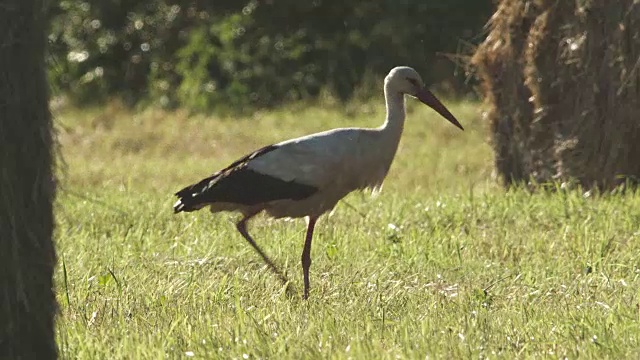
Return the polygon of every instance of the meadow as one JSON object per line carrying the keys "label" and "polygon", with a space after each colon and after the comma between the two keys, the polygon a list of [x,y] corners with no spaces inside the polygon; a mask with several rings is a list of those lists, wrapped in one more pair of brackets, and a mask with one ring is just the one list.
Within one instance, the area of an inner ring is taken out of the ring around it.
{"label": "meadow", "polygon": [[83,109],[62,107],[54,112],[59,142],[59,190],[56,204],[58,265],[55,278],[58,302],[57,335],[61,358],[98,359],[218,358],[231,359],[285,359],[566,358],[640,358],[640,195],[631,192],[602,195],[576,189],[534,194],[519,189],[504,190],[493,176],[493,155],[479,105],[473,102],[447,103],[466,129],[464,133],[409,99],[409,114],[398,154],[380,195],[352,193],[317,224],[312,253],[310,300],[302,300],[302,274],[300,263],[305,221],[276,221],[260,216],[249,225],[256,240],[289,277],[293,290],[289,294],[234,228],[235,214],[212,215],[207,211],[173,215],[173,193],[260,146],[333,127],[379,125],[385,116],[382,102],[347,105],[300,105],[247,115],[209,116],[151,109],[132,112],[115,103],[102,107]]}

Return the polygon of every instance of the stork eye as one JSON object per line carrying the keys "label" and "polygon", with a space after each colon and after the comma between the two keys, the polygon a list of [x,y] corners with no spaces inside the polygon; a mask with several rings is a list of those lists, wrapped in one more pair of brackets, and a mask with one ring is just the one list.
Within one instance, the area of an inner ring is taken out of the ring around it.
{"label": "stork eye", "polygon": [[415,79],[407,77],[406,80],[407,80],[414,86],[418,87],[419,85],[418,86],[418,81]]}

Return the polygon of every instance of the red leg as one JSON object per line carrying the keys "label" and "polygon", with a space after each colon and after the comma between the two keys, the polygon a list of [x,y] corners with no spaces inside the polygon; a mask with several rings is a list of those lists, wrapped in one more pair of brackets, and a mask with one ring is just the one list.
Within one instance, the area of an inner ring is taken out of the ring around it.
{"label": "red leg", "polygon": [[303,298],[306,299],[308,298],[310,284],[309,279],[309,270],[311,263],[311,258],[310,253],[313,234],[314,229],[317,218],[315,217],[310,217],[309,219],[305,241],[301,259],[303,271],[304,283],[304,291]]}
{"label": "red leg", "polygon": [[247,231],[246,226],[247,221],[258,213],[254,213],[246,216],[236,224],[237,229],[242,235],[249,243],[258,253],[271,270],[277,275],[282,282],[286,285],[288,281],[286,277],[282,274],[269,258],[254,241]]}

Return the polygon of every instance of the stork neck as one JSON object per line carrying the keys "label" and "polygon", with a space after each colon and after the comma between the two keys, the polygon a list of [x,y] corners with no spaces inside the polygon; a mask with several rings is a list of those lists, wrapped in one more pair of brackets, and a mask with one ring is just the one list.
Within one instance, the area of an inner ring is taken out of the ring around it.
{"label": "stork neck", "polygon": [[394,91],[390,91],[385,85],[386,114],[386,119],[384,123],[381,127],[381,130],[399,135],[400,135],[403,129],[405,117],[405,105],[404,94]]}

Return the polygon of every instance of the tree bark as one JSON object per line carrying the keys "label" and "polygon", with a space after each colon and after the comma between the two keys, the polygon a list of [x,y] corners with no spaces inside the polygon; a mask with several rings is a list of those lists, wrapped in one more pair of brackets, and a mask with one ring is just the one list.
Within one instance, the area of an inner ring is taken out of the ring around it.
{"label": "tree bark", "polygon": [[5,0],[0,3],[0,359],[52,359],[58,357],[54,334],[54,318],[57,308],[53,287],[53,275],[56,259],[52,236],[54,224],[52,204],[55,193],[52,122],[48,106],[48,88],[44,62],[47,20],[44,0]]}

